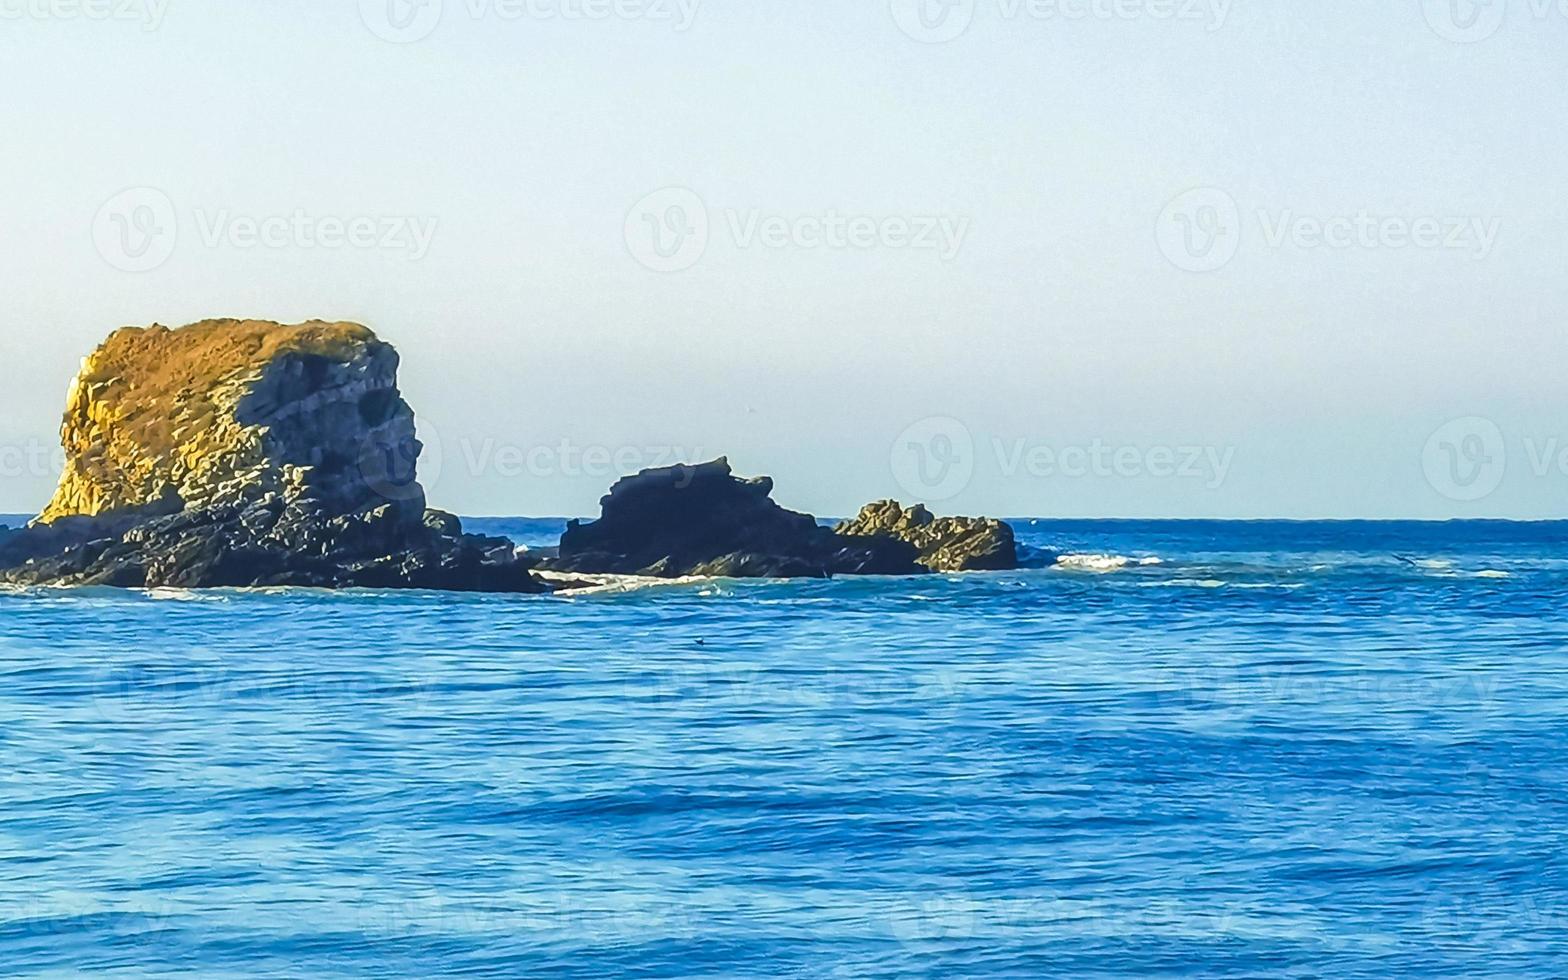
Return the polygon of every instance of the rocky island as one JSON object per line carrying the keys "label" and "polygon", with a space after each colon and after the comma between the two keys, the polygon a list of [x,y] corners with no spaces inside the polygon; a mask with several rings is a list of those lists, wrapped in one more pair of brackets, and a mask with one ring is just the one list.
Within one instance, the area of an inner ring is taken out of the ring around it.
{"label": "rocky island", "polygon": [[524,560],[511,540],[465,533],[458,517],[428,508],[418,476],[414,414],[397,389],[398,353],[363,325],[315,321],[294,325],[248,320],[210,320],[173,330],[160,326],[116,330],[83,364],[69,391],[62,433],[67,462],[54,498],[26,529],[0,529],[0,583],[188,588],[286,586],[538,593],[570,585],[556,575],[542,579],[535,571],[662,576],[821,577],[850,574],[906,575],[1017,567],[1013,530],[995,519],[937,518],[919,504],[907,509],[889,500],[866,506],[857,518],[831,528],[772,501],[772,480],[736,478],[726,460],[645,471],[619,481],[605,498],[597,522],[569,522],[556,555]]}
{"label": "rocky island", "polygon": [[619,481],[601,501],[602,517],[593,523],[569,522],[556,558],[547,560],[543,567],[581,573],[610,572],[656,576],[809,577],[862,574],[897,575],[1016,567],[1016,549],[1011,528],[999,521],[959,518],[936,519],[922,505],[906,510],[890,500],[867,506],[856,519],[829,529],[809,515],[786,510],[771,499],[772,479],[735,477],[726,458],[713,462],[645,471]]}
{"label": "rocky island", "polygon": [[456,518],[428,510],[413,468],[419,452],[412,411],[397,391],[397,351],[359,324],[313,322],[290,326],[256,321],[212,320],[173,330],[159,326],[118,330],[85,360],[70,388],[62,432],[67,461],[55,496],[31,526],[0,539],[0,581],[21,584],[105,585],[135,587],[308,586],[539,592],[547,589],[517,560],[512,542],[464,534]]}

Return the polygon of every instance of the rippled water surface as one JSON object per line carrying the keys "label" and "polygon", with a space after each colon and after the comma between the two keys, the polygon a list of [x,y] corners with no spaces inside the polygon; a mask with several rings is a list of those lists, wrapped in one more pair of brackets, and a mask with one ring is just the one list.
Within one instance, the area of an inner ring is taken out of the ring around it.
{"label": "rippled water surface", "polygon": [[[1024,542],[1068,557],[1052,568],[923,579],[615,585],[564,598],[385,593],[11,591],[0,598],[0,973],[21,974],[717,976],[1560,975],[1568,971],[1568,615],[1568,525],[1265,524],[1020,521]],[[487,521],[475,525],[543,543],[559,522]]]}

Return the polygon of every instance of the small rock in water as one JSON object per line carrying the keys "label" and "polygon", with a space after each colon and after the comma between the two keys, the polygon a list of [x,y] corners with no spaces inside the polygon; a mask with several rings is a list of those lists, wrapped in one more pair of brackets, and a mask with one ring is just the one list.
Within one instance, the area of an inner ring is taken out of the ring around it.
{"label": "small rock in water", "polygon": [[1006,523],[989,518],[935,517],[920,503],[906,509],[895,501],[888,500],[866,505],[855,519],[839,524],[835,529],[838,534],[848,536],[884,536],[905,542],[917,548],[917,563],[932,571],[1009,570],[1017,567],[1018,560],[1014,532]]}

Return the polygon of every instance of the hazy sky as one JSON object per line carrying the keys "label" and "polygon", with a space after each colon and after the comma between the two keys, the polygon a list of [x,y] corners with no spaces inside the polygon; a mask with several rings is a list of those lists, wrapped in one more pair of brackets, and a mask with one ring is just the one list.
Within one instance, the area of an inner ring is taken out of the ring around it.
{"label": "hazy sky", "polygon": [[939,511],[1078,516],[1353,517],[1568,516],[1568,99],[1568,16],[1538,0],[1449,1],[935,0],[706,0],[425,0],[0,0],[0,178],[4,183],[0,511],[35,511],[49,496],[59,411],[79,358],[115,326],[222,316],[359,319],[401,348],[403,388],[433,449],[425,477],[434,503],[469,514],[589,514],[618,469],[727,452],[741,471],[774,475],[783,504],[835,515],[876,497],[933,498]]}

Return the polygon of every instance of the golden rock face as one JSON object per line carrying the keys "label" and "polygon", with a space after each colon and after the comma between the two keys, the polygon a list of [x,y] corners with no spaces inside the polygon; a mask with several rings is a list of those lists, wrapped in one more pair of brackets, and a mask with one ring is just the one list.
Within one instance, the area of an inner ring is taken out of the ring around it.
{"label": "golden rock face", "polygon": [[896,501],[886,500],[865,505],[855,519],[840,523],[835,529],[838,534],[846,536],[887,536],[906,542],[918,551],[917,563],[934,572],[1014,568],[1017,561],[1014,533],[1009,525],[995,519],[959,517],[935,517],[922,503],[906,508]]}
{"label": "golden rock face", "polygon": [[161,326],[119,329],[86,358],[70,389],[62,430],[67,465],[53,499],[37,520],[46,524],[63,517],[132,511],[158,513],[275,493],[305,494],[356,503],[375,495],[355,463],[364,453],[414,445],[412,413],[396,391],[397,352],[360,324],[313,321],[292,326],[253,320],[209,320],[172,330]]}

